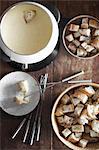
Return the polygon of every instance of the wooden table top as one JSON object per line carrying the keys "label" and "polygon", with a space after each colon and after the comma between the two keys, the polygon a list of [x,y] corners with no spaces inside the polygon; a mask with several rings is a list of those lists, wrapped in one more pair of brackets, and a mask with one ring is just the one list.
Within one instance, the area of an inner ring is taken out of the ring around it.
{"label": "wooden table top", "polygon": [[[0,110],[0,140],[0,144],[1,150],[25,150],[29,149],[40,150],[69,150],[69,148],[59,141],[59,140],[56,136],[52,128],[51,121],[51,110],[56,98],[60,95],[59,94],[69,86],[71,85],[64,83],[65,84],[58,85],[45,91],[44,102],[42,116],[42,126],[41,131],[40,142],[35,142],[34,145],[30,146],[27,144],[23,144],[22,141],[24,131],[24,127],[13,141],[11,138],[11,136],[14,131],[19,124],[23,117],[17,117],[11,116]],[[73,57],[69,54],[66,51],[62,43],[62,38],[60,35],[60,45],[59,52],[54,61],[52,61],[49,65],[42,69],[38,71],[33,71],[27,72],[30,74],[34,76],[38,79],[40,75],[44,73],[48,73],[49,75],[48,81],[58,81],[70,75],[80,71],[81,70],[85,70],[85,75],[83,75],[75,79],[92,79],[93,81],[94,82],[99,83],[99,57],[97,57],[93,59],[85,60],[81,60]],[[47,1],[45,0],[44,3],[47,3],[52,4],[58,7],[61,13],[62,17],[63,18],[71,18],[80,14],[87,14],[98,17],[99,19],[99,1],[97,0],[96,1],[86,0],[73,1],[69,0],[62,1],[56,0]],[[0,62],[0,77],[2,77],[6,74],[10,72],[15,71],[16,70],[7,63],[2,60]],[[1,13],[8,7],[12,4],[16,2],[18,2],[18,0],[1,0],[0,3],[0,13]],[[61,32],[63,29],[61,25],[63,20],[61,18],[60,26]]]}

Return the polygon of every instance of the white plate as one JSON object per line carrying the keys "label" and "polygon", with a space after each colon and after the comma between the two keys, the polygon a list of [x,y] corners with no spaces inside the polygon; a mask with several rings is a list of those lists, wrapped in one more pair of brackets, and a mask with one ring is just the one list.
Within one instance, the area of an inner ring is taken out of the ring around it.
{"label": "white plate", "polygon": [[[8,74],[1,79],[0,84],[0,106],[3,110],[9,114],[16,116],[20,116],[25,115],[31,112],[37,105],[40,99],[40,91],[39,86],[36,80],[30,75],[24,72],[18,71],[17,72],[13,72]],[[14,101],[14,99],[16,95],[17,90],[16,87],[16,83],[23,80],[27,80],[29,84],[29,93],[27,94],[33,93],[33,95],[29,96],[30,100],[31,101],[27,104],[23,104],[19,105]]]}

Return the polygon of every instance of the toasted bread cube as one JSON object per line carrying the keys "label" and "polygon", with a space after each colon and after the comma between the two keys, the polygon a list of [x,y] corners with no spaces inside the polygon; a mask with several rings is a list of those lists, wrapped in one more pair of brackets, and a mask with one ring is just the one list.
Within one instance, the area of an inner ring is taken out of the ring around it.
{"label": "toasted bread cube", "polygon": [[96,116],[96,109],[97,111],[96,106],[92,105],[89,105],[88,103],[87,108],[88,116],[93,119],[94,119],[98,118]]}
{"label": "toasted bread cube", "polygon": [[88,23],[88,18],[82,18],[82,23]]}
{"label": "toasted bread cube", "polygon": [[79,145],[84,148],[87,146],[88,140],[84,139],[82,139],[79,141]]}
{"label": "toasted bread cube", "polygon": [[90,51],[94,50],[94,47],[90,45],[87,45],[86,47],[86,51],[88,52],[92,52]]}
{"label": "toasted bread cube", "polygon": [[93,130],[98,133],[99,133],[99,120],[93,120],[91,125],[92,129]]}
{"label": "toasted bread cube", "polygon": [[66,36],[66,39],[70,42],[74,40],[73,36],[74,35],[70,34]]}
{"label": "toasted bread cube", "polygon": [[95,47],[97,49],[99,49],[99,38],[97,36],[96,38],[92,40],[91,45]]}
{"label": "toasted bread cube", "polygon": [[63,113],[73,112],[74,110],[74,105],[72,104],[68,104],[70,105],[63,105]]}
{"label": "toasted bread cube", "polygon": [[81,37],[79,36],[82,35],[78,32],[74,32],[76,33],[73,33],[75,38]]}
{"label": "toasted bread cube", "polygon": [[79,30],[79,25],[71,24],[69,26],[69,31],[74,31],[75,32]]}
{"label": "toasted bread cube", "polygon": [[82,134],[82,131],[81,133],[79,132],[75,132],[75,136],[78,138],[81,138]]}
{"label": "toasted bread cube", "polygon": [[91,32],[91,30],[89,29],[79,29],[80,34],[83,35],[84,35],[89,37]]}
{"label": "toasted bread cube", "polygon": [[76,47],[73,43],[69,43],[68,48],[73,52],[71,53],[76,53]]}
{"label": "toasted bread cube", "polygon": [[87,101],[88,99],[88,96],[80,91],[76,91],[74,94],[74,97],[76,97],[81,100],[81,101],[84,105]]}
{"label": "toasted bread cube", "polygon": [[73,42],[74,43],[76,47],[80,46],[80,42],[79,41],[75,39]]}
{"label": "toasted bread cube", "polygon": [[85,41],[89,40],[89,37],[83,36],[84,35],[80,36],[79,42],[80,41]]}
{"label": "toasted bread cube", "polygon": [[85,49],[86,49],[87,44],[88,43],[84,42],[80,45]]}
{"label": "toasted bread cube", "polygon": [[90,136],[93,137],[99,137],[99,133],[96,132],[92,130],[90,130]]}
{"label": "toasted bread cube", "polygon": [[62,133],[66,139],[71,133],[71,131],[67,128],[63,130]]}
{"label": "toasted bread cube", "polygon": [[93,87],[91,86],[87,86],[89,87],[86,87],[80,90],[81,91],[86,94],[86,95],[90,97],[95,94],[95,91]]}
{"label": "toasted bread cube", "polygon": [[62,106],[58,106],[60,107],[57,107],[55,114],[57,116],[62,116],[64,114],[62,108]]}
{"label": "toasted bread cube", "polygon": [[36,14],[36,11],[34,10],[26,10],[28,11],[24,11],[24,19],[26,23],[30,23],[32,21]]}
{"label": "toasted bread cube", "polygon": [[93,36],[99,36],[99,29],[96,29],[94,32]]}
{"label": "toasted bread cube", "polygon": [[65,124],[64,123],[64,117],[63,116],[59,116],[58,118],[57,116],[57,122],[61,125]]}
{"label": "toasted bread cube", "polygon": [[83,125],[88,124],[88,120],[89,119],[85,118],[86,117],[82,115],[81,117],[80,115],[79,122],[79,123]]}
{"label": "toasted bread cube", "polygon": [[29,85],[27,80],[22,80],[24,81],[20,81],[17,83],[17,87],[20,91],[25,93],[25,96],[29,91]]}
{"label": "toasted bread cube", "polygon": [[88,23],[82,23],[81,26],[81,28],[86,29],[88,29]]}
{"label": "toasted bread cube", "polygon": [[82,21],[81,28],[88,28],[88,18],[83,18]]}
{"label": "toasted bread cube", "polygon": [[95,94],[95,90],[94,89],[92,86],[87,86],[89,87],[85,87],[85,91],[91,96]]}
{"label": "toasted bread cube", "polygon": [[99,24],[96,20],[92,19],[90,19],[89,22],[89,26],[95,28],[99,28]]}
{"label": "toasted bread cube", "polygon": [[75,106],[80,103],[80,100],[77,98],[71,98],[71,101],[73,104]]}
{"label": "toasted bread cube", "polygon": [[85,57],[87,54],[88,53],[84,50],[86,49],[81,48],[77,48],[77,56],[81,56]]}
{"label": "toasted bread cube", "polygon": [[89,122],[89,120],[91,120],[87,113],[87,109],[84,109],[81,114],[80,118],[78,120],[79,123],[83,125],[90,123]]}
{"label": "toasted bread cube", "polygon": [[70,97],[66,94],[62,96],[64,97],[61,98],[61,103],[65,105],[66,104],[70,101]]}
{"label": "toasted bread cube", "polygon": [[68,142],[69,141],[73,143],[77,143],[80,139],[78,136],[77,138],[73,132],[68,138]]}
{"label": "toasted bread cube", "polygon": [[75,115],[80,116],[81,113],[84,107],[84,105],[82,104],[78,104],[75,109],[74,113]]}
{"label": "toasted bread cube", "polygon": [[67,125],[71,125],[73,122],[73,118],[66,115],[64,115],[64,121]]}
{"label": "toasted bread cube", "polygon": [[72,132],[84,132],[84,126],[83,125],[75,124],[77,125],[72,125]]}
{"label": "toasted bread cube", "polygon": [[30,99],[29,101],[29,97],[25,98],[23,97],[25,96],[23,92],[19,92],[16,96],[15,98],[15,102],[20,105],[22,104],[26,104],[29,103]]}

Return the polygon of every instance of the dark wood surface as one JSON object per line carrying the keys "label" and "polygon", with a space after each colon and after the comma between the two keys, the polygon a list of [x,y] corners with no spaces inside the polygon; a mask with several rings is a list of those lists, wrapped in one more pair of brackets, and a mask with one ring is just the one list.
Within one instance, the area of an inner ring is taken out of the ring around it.
{"label": "dark wood surface", "polygon": [[[55,101],[55,100],[62,91],[69,86],[67,83],[56,86],[53,88],[46,90],[44,98],[44,102],[42,116],[42,124],[40,142],[35,142],[33,146],[29,146],[28,144],[23,144],[22,142],[24,127],[18,135],[14,140],[11,139],[11,135],[18,125],[23,118],[24,117],[14,117],[7,114],[1,110],[0,111],[0,149],[3,150],[27,150],[31,149],[38,150],[69,150],[69,148],[59,141],[59,140],[56,136],[52,128],[51,121],[50,116],[51,118],[51,113],[52,107]],[[62,39],[60,35],[60,45],[59,52],[57,56],[54,61],[53,61],[46,67],[38,71],[34,71],[28,72],[30,74],[34,76],[35,76],[37,80],[42,73],[48,73],[49,75],[49,79],[48,77],[49,82],[52,81],[56,81],[60,80],[65,77],[70,75],[81,70],[85,70],[85,75],[83,75],[75,79],[92,79],[93,81],[94,82],[99,83],[99,57],[89,60],[81,60],[73,57],[67,53],[62,43]],[[74,1],[68,0],[69,1],[64,0],[64,1],[55,0],[47,1],[45,0],[44,3],[47,3],[52,4],[58,7],[61,12],[63,18],[71,18],[80,14],[88,14],[94,16],[96,16],[99,20],[99,1],[91,0],[86,0],[88,1],[82,0],[83,1],[78,0]],[[0,77],[2,77],[6,74],[15,70],[13,67],[9,66],[9,64],[1,60],[0,63]],[[0,13],[1,13],[12,4],[13,4],[19,0],[13,1],[15,0],[9,1],[11,0],[1,0],[0,3]],[[62,25],[62,23],[63,19],[62,19],[60,25],[61,31],[63,30]]]}

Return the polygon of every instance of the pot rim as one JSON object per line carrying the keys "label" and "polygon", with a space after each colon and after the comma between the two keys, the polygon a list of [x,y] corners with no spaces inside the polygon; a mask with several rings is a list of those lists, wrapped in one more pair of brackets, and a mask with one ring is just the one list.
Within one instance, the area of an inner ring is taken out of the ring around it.
{"label": "pot rim", "polygon": [[0,32],[0,44],[2,49],[5,53],[5,54],[9,56],[11,60],[12,60],[19,63],[26,64],[36,63],[41,61],[45,59],[45,58],[51,54],[55,47],[57,43],[59,34],[58,24],[54,16],[50,10],[41,4],[40,4],[37,2],[23,1],[25,2],[20,2],[16,3],[7,9],[5,10],[0,19],[1,19],[0,26],[0,31],[1,29],[2,21],[3,18],[9,10],[14,8],[15,7],[17,6],[15,5],[26,4],[32,4],[37,6],[41,8],[47,13],[50,18],[52,25],[52,34],[48,43],[46,46],[47,47],[45,47],[36,53],[28,55],[20,54],[14,52],[6,46],[3,40],[1,35],[1,31]]}

